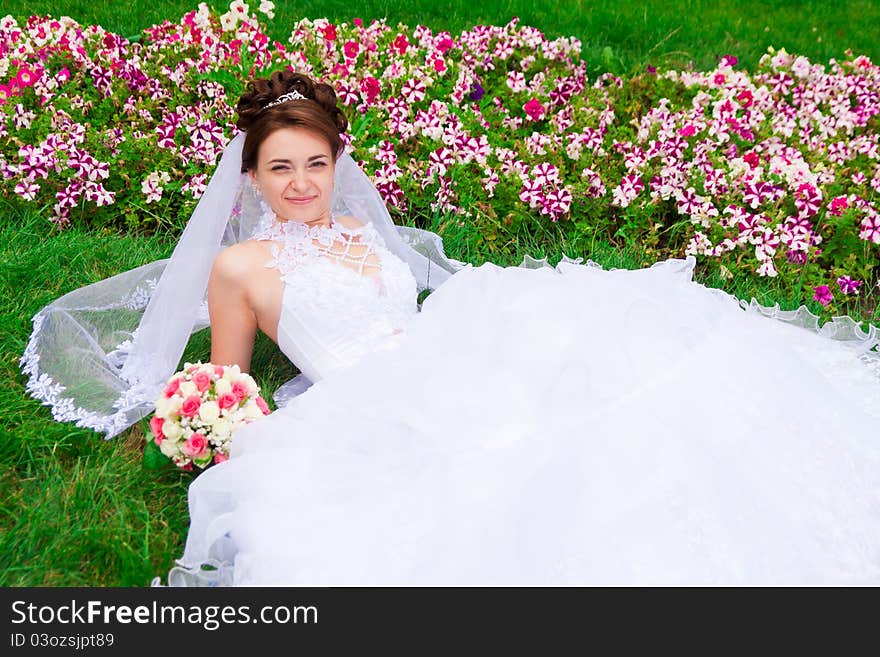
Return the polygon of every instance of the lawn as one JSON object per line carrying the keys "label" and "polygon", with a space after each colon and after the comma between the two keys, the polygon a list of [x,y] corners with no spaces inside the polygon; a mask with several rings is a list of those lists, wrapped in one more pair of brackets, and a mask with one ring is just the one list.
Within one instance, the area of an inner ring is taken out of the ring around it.
{"label": "lawn", "polygon": [[[182,552],[188,521],[185,491],[193,475],[172,470],[144,470],[141,459],[146,421],[108,442],[92,431],[53,421],[48,410],[27,395],[18,362],[30,334],[32,316],[47,303],[68,291],[172,253],[180,218],[147,231],[74,224],[64,230],[53,230],[48,220],[52,207],[33,207],[10,195],[0,198],[5,218],[0,223],[0,329],[3,335],[1,372],[11,383],[0,390],[0,586],[144,586],[165,573]],[[864,0],[837,2],[625,2],[535,3],[516,0],[484,3],[423,1],[400,3],[369,1],[357,4],[338,2],[303,2],[277,7],[272,37],[285,41],[296,19],[326,17],[334,22],[376,18],[455,33],[478,24],[505,24],[514,16],[552,36],[575,36],[582,41],[582,54],[591,78],[608,71],[629,80],[649,68],[708,70],[726,53],[737,55],[746,70],[753,70],[770,45],[821,63],[844,58],[847,50],[880,60],[880,3]],[[451,226],[440,217],[432,217],[426,226],[443,234],[449,256],[477,263],[489,260],[516,265],[525,255],[548,256],[553,263],[563,254],[593,259],[604,266],[636,268],[653,260],[640,243],[578,237],[553,229],[526,235],[503,254],[491,248],[475,225]],[[130,38],[167,18],[175,20],[195,7],[195,0],[126,5],[35,0],[15,3],[0,1],[0,16],[10,14],[23,22],[29,14],[70,15],[83,25],[96,24]],[[774,280],[737,277],[725,282],[712,269],[700,274],[704,283],[725,288],[738,296],[793,308],[797,300]],[[252,369],[263,390],[271,391],[296,371],[263,335],[259,338]],[[193,337],[184,360],[208,359],[210,337],[206,330]],[[865,307],[865,318],[877,310]]]}

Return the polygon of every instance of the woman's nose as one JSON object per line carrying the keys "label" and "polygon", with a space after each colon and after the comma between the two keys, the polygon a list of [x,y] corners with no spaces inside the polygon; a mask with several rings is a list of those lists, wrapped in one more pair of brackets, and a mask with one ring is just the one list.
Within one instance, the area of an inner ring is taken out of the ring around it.
{"label": "woman's nose", "polygon": [[290,184],[294,189],[304,189],[307,185],[307,173],[303,170],[294,169],[292,173]]}

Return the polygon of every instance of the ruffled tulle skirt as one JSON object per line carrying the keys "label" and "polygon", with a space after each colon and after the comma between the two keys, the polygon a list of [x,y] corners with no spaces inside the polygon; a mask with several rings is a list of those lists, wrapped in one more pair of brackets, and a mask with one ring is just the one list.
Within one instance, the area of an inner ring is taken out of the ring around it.
{"label": "ruffled tulle skirt", "polygon": [[285,407],[235,433],[232,459],[199,475],[189,488],[191,525],[183,557],[167,578],[170,584],[299,585],[751,585],[880,584],[880,374],[875,335],[865,335],[843,319],[820,331],[802,326],[805,312],[767,318],[755,308],[744,310],[735,298],[692,282],[693,259],[668,261],[645,270],[627,271],[564,263],[555,268],[500,268],[490,264],[462,270],[429,297],[411,329],[343,373],[320,381]]}

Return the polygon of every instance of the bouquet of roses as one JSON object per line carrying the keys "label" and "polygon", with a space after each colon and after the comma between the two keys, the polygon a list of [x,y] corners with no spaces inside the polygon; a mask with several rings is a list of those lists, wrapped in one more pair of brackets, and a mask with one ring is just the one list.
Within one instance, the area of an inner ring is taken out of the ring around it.
{"label": "bouquet of roses", "polygon": [[193,464],[203,469],[211,464],[225,461],[228,457],[232,435],[239,426],[269,414],[269,409],[254,379],[235,365],[225,366],[199,362],[194,364],[186,363],[183,369],[172,376],[156,402],[155,414],[150,421],[153,442],[163,454],[184,470],[193,470]]}

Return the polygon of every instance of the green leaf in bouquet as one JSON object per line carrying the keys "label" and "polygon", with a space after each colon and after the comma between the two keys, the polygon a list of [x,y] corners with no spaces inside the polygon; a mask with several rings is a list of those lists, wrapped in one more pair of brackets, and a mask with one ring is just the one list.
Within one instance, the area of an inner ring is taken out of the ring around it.
{"label": "green leaf in bouquet", "polygon": [[158,446],[151,439],[145,442],[142,462],[144,469],[158,469],[167,467],[171,462],[169,458],[163,454]]}

